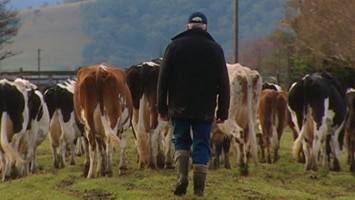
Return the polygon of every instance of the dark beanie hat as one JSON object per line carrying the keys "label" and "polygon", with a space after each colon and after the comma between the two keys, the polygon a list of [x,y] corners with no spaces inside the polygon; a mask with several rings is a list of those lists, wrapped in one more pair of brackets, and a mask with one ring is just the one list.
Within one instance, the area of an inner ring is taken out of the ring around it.
{"label": "dark beanie hat", "polygon": [[195,12],[191,14],[188,20],[188,23],[196,23],[207,24],[207,18],[203,13],[199,12]]}

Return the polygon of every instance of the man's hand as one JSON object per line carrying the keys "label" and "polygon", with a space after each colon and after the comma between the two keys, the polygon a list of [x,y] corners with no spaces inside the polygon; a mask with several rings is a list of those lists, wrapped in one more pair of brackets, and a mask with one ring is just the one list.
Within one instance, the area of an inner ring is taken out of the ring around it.
{"label": "man's hand", "polygon": [[159,114],[160,119],[163,121],[169,121],[170,118],[169,117],[166,113],[166,115],[164,114]]}

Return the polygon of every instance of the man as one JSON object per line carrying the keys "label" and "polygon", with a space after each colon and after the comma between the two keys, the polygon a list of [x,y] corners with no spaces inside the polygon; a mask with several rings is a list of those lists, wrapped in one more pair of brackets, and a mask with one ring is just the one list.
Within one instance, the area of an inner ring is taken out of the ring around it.
{"label": "man", "polygon": [[[162,120],[171,120],[174,127],[173,138],[173,142],[175,146],[175,158],[178,177],[176,188],[174,194],[179,196],[185,195],[188,184],[188,175],[190,151],[192,147],[194,194],[199,196],[203,196],[207,171],[207,167],[210,157],[210,151],[209,147],[212,121],[216,120],[217,123],[221,123],[228,118],[229,101],[230,95],[229,81],[223,49],[216,43],[212,37],[207,31],[207,18],[202,12],[194,12],[189,18],[186,27],[187,30],[174,37],[166,49],[164,55],[158,82],[158,111]],[[218,110],[215,109],[218,102]]]}

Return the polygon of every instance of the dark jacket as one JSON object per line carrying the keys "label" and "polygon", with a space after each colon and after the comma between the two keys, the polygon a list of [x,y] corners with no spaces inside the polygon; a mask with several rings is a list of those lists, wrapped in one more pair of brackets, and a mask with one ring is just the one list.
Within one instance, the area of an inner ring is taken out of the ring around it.
{"label": "dark jacket", "polygon": [[[168,115],[173,118],[184,119],[191,119],[213,121],[216,117],[223,120],[228,119],[228,114],[230,94],[229,81],[223,49],[216,43],[209,33],[201,29],[192,29],[183,32],[174,37],[166,49],[163,59],[163,61],[159,76],[158,87],[158,112],[164,115]],[[218,106],[217,115],[215,115],[216,107],[217,102]]]}

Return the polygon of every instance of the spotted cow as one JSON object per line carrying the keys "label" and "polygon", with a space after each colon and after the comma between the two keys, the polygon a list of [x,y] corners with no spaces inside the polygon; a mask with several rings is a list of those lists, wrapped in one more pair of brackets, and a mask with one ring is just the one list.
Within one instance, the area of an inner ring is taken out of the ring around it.
{"label": "spotted cow", "polygon": [[173,161],[171,138],[172,134],[172,128],[170,123],[165,121],[161,121],[157,112],[157,84],[160,67],[162,62],[162,58],[157,58],[150,61],[139,63],[140,64],[130,66],[126,71],[128,84],[132,95],[133,105],[132,128],[135,138],[136,145],[138,153],[138,164],[140,169],[146,166],[153,168],[162,167],[171,168]]}
{"label": "spotted cow", "polygon": [[70,156],[70,164],[73,165],[75,164],[75,141],[81,139],[84,135],[84,127],[82,123],[80,123],[74,111],[73,98],[74,89],[76,81],[75,79],[68,79],[65,81],[57,84],[53,87],[49,87],[45,89],[44,94],[51,118],[49,135],[50,143],[51,148],[53,156],[53,164],[55,168],[61,168],[66,166],[66,153],[69,148]]}
{"label": "spotted cow", "polygon": [[44,140],[48,134],[49,124],[49,116],[48,109],[44,101],[42,93],[38,90],[37,86],[24,79],[18,78],[13,81],[11,81],[4,79],[0,80],[0,94],[1,118],[1,153],[0,151],[1,162],[2,180],[4,181],[15,176],[23,176],[29,173],[35,173],[36,169],[36,152],[37,148]]}
{"label": "spotted cow", "polygon": [[86,137],[89,143],[89,150],[90,160],[89,167],[84,169],[84,174],[89,178],[94,177],[94,166],[96,150],[98,151],[97,176],[112,176],[112,160],[114,144],[120,143],[120,154],[119,173],[122,174],[127,169],[125,156],[127,131],[130,126],[132,111],[132,100],[129,88],[126,82],[125,72],[118,68],[112,66],[107,63],[100,63],[102,64],[92,65],[79,69],[77,73],[77,79],[73,96],[74,100],[74,109],[79,119],[85,126]]}
{"label": "spotted cow", "polygon": [[292,84],[288,93],[288,109],[290,110],[292,121],[294,122],[296,130],[299,132],[298,137],[293,145],[293,155],[297,157],[301,144],[305,155],[305,171],[311,170],[318,171],[318,160],[322,157],[322,164],[323,168],[328,168],[330,161],[330,152],[334,159],[333,170],[337,171],[341,170],[339,159],[340,149],[342,147],[344,134],[343,133],[344,124],[347,108],[345,88],[341,80],[329,73],[325,72],[320,72],[307,75]]}
{"label": "spotted cow", "polygon": [[258,165],[258,150],[256,138],[257,121],[257,112],[262,84],[262,78],[258,72],[249,68],[236,63],[237,64],[227,64],[228,73],[229,75],[231,92],[229,114],[228,120],[223,123],[217,124],[218,130],[231,137],[232,145],[236,151],[238,156],[238,161],[242,176],[243,175],[248,175],[248,163],[249,157],[253,158],[255,164]]}
{"label": "spotted cow", "polygon": [[37,148],[47,137],[49,129],[49,120],[50,120],[48,108],[45,102],[42,92],[38,89],[36,85],[25,79],[18,78],[14,80],[14,84],[21,84],[25,87],[32,93],[28,101],[29,113],[29,123],[27,126],[27,133],[23,136],[21,149],[25,149],[24,158],[30,160],[25,166],[24,164],[24,169],[23,174],[25,175],[29,173],[36,173],[36,160]]}

